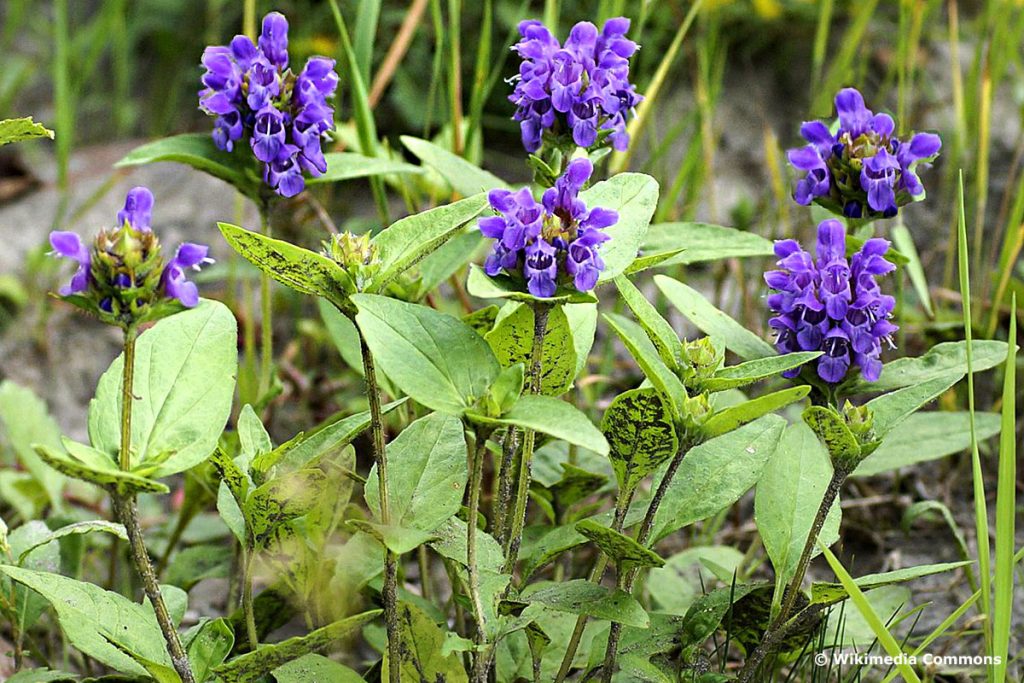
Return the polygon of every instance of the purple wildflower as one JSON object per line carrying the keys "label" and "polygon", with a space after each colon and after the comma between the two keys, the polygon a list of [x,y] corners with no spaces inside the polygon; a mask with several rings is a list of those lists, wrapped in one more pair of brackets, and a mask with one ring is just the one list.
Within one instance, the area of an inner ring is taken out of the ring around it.
{"label": "purple wildflower", "polygon": [[630,24],[627,18],[608,19],[600,33],[591,22],[580,22],[574,26],[563,47],[541,22],[534,20],[522,21],[519,26],[521,39],[513,48],[522,59],[513,94],[508,99],[518,107],[513,119],[520,122],[523,145],[531,154],[542,147],[544,133],[570,136],[575,145],[590,148],[606,136],[616,150],[623,151],[628,147],[629,137],[626,131],[626,118],[642,99],[629,80],[629,60],[638,46],[625,36]]}
{"label": "purple wildflower", "polygon": [[[776,345],[780,352],[822,351],[823,355],[815,361],[819,377],[832,384],[842,382],[852,365],[858,366],[865,381],[875,381],[880,377],[882,342],[892,345],[891,336],[898,328],[891,320],[895,299],[882,293],[875,277],[891,272],[896,267],[884,258],[889,242],[879,238],[870,239],[848,260],[846,256],[846,230],[840,221],[830,218],[819,225],[815,259],[794,240],[777,241],[774,247],[780,269],[765,273],[765,282],[774,292],[768,296],[768,308],[777,315],[768,320],[777,337]],[[797,368],[783,374],[789,378],[799,373]]]}
{"label": "purple wildflower", "polygon": [[208,246],[185,242],[179,247],[175,256],[167,265],[162,274],[161,280],[167,297],[177,299],[186,307],[192,308],[198,304],[198,290],[196,285],[186,279],[185,270],[189,268],[198,272],[202,265],[213,263],[212,259],[207,256],[208,252]]}
{"label": "purple wildflower", "polygon": [[202,63],[206,70],[202,78],[204,88],[199,93],[200,109],[215,117],[213,139],[218,148],[231,152],[236,142],[247,137],[254,156],[262,164],[264,181],[279,195],[290,197],[303,191],[305,183],[303,172],[315,178],[326,172],[327,164],[321,147],[326,134],[334,128],[334,111],[327,101],[333,97],[338,81],[334,60],[323,57],[311,57],[297,75],[288,69],[288,22],[282,14],[273,12],[264,17],[261,34],[256,44],[244,36],[236,36],[228,46],[210,46],[204,51]]}
{"label": "purple wildflower", "polygon": [[557,179],[555,185],[544,192],[541,202],[537,202],[527,187],[517,191],[493,190],[489,195],[490,205],[498,214],[479,219],[478,225],[484,236],[495,240],[492,252],[485,262],[483,270],[492,277],[500,273],[521,274],[526,281],[528,291],[536,297],[552,297],[561,280],[571,281],[573,287],[582,293],[593,289],[605,265],[598,251],[601,244],[611,238],[602,230],[617,223],[618,214],[614,211],[598,207],[589,210],[577,195],[594,171],[589,159],[579,158],[570,162],[564,174]]}
{"label": "purple wildflower", "polygon": [[839,126],[834,135],[824,123],[817,121],[803,123],[800,134],[809,143],[803,147],[789,150],[788,157],[794,168],[806,174],[796,183],[794,198],[799,204],[806,205],[815,202],[849,218],[894,217],[900,207],[923,198],[925,191],[917,175],[918,164],[931,162],[939,153],[941,142],[937,135],[929,133],[915,133],[907,143],[894,136],[895,123],[889,115],[883,113],[875,114],[865,106],[864,98],[855,88],[845,88],[834,97]]}
{"label": "purple wildflower", "polygon": [[88,288],[91,261],[90,253],[76,233],[65,231],[55,231],[50,234],[50,242],[55,254],[59,257],[71,259],[78,263],[78,268],[69,284],[60,289],[59,293],[63,296],[84,292]]}

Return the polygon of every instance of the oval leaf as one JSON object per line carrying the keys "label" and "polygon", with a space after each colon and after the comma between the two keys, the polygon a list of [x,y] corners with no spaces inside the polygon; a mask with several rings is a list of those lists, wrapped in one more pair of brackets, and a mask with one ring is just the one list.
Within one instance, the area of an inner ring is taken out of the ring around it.
{"label": "oval leaf", "polygon": [[652,473],[664,462],[673,456],[678,449],[678,440],[674,426],[674,417],[671,407],[655,388],[641,388],[625,392],[614,399],[605,412],[601,426],[610,447],[609,455],[621,489],[631,491],[643,478]]}

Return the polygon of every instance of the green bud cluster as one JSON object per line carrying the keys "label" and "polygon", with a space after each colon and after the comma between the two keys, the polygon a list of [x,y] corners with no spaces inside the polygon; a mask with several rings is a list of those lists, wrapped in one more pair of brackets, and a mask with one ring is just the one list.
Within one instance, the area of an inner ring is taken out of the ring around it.
{"label": "green bud cluster", "polygon": [[725,355],[714,346],[709,337],[703,337],[697,340],[684,342],[683,349],[683,356],[685,361],[681,367],[680,378],[689,392],[699,392],[704,390],[704,385],[707,380],[712,378],[721,365]]}
{"label": "green bud cluster", "polygon": [[91,285],[86,296],[95,304],[95,312],[106,322],[119,325],[126,325],[149,318],[153,306],[164,302],[165,298],[161,289],[161,278],[165,265],[159,240],[153,232],[136,230],[126,221],[122,227],[100,230],[92,246],[90,266]]}
{"label": "green bud cluster", "polygon": [[378,250],[371,242],[369,235],[356,235],[347,231],[336,235],[328,242],[324,243],[323,253],[340,265],[349,275],[352,279],[356,292],[361,292],[377,273],[381,265]]}

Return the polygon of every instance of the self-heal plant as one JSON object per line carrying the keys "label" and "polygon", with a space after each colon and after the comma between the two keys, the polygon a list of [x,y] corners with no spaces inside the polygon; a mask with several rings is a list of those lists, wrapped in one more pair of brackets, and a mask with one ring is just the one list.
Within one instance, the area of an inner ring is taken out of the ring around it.
{"label": "self-heal plant", "polygon": [[[876,278],[893,271],[896,267],[884,258],[890,244],[882,238],[869,238],[849,260],[846,256],[846,230],[838,220],[828,219],[819,224],[815,259],[794,240],[783,240],[774,244],[780,270],[767,271],[765,281],[775,292],[767,297],[768,308],[776,315],[768,322],[777,335],[776,344],[780,352],[822,351],[823,355],[814,362],[818,376],[827,383],[838,384],[845,379],[851,367],[856,366],[864,380],[871,382],[879,378],[882,365],[880,358],[883,344],[892,345],[891,336],[898,328],[891,320],[896,299],[882,293]],[[795,377],[799,368],[782,373],[788,377]]]}
{"label": "self-heal plant", "polygon": [[527,187],[517,191],[494,190],[489,193],[490,207],[499,214],[480,219],[479,226],[482,235],[495,240],[492,251],[485,263],[484,270],[491,277],[504,273],[522,277],[530,294],[542,298],[553,297],[559,284],[570,283],[578,292],[587,292],[593,289],[605,265],[599,253],[600,246],[611,237],[602,231],[618,222],[618,215],[615,211],[598,207],[588,208],[577,195],[592,175],[593,166],[589,160],[581,158],[572,161],[553,187],[545,191],[541,202],[536,201]]}
{"label": "self-heal plant", "polygon": [[575,24],[563,46],[543,23],[535,20],[522,21],[519,26],[521,40],[512,48],[522,59],[514,90],[508,99],[518,107],[514,119],[520,122],[523,145],[529,153],[538,152],[547,136],[558,146],[565,146],[567,140],[580,147],[589,148],[609,142],[617,151],[624,151],[630,142],[625,119],[641,100],[629,79],[629,60],[637,48],[636,43],[625,37],[631,23],[625,17],[608,19],[600,32],[590,21]]}
{"label": "self-heal plant", "polygon": [[199,92],[200,109],[216,117],[213,138],[219,149],[231,152],[237,142],[247,142],[254,156],[261,164],[264,183],[280,196],[288,197],[297,196],[305,187],[304,172],[316,178],[328,169],[321,146],[327,133],[334,128],[334,110],[328,103],[337,88],[338,77],[334,70],[334,60],[323,57],[311,57],[297,75],[289,69],[288,38],[288,22],[282,14],[273,12],[264,17],[260,36],[255,44],[246,36],[238,35],[226,46],[209,46],[201,59],[206,71],[202,78],[204,89]]}
{"label": "self-heal plant", "polygon": [[916,133],[903,142],[895,134],[895,121],[886,113],[874,113],[867,108],[860,92],[852,88],[845,88],[834,97],[839,125],[831,127],[820,121],[805,122],[801,127],[801,134],[809,145],[788,151],[789,161],[798,171],[807,173],[796,185],[794,197],[798,204],[805,205],[815,202],[837,214],[856,219],[890,218],[896,215],[900,207],[925,197],[925,189],[917,174],[918,165],[932,161],[940,151],[941,141],[937,135],[930,133]]}

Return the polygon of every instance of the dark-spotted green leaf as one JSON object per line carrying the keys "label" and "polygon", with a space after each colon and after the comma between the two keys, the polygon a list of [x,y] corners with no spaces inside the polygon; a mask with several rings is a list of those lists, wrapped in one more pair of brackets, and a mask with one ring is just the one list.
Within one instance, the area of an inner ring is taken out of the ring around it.
{"label": "dark-spotted green leaf", "polygon": [[[858,376],[842,388],[844,392],[850,394],[872,392],[881,392],[921,384],[954,372],[966,375],[966,341],[940,343],[934,346],[921,356],[900,358],[884,364],[880,378],[875,382],[866,382]],[[1006,355],[1006,343],[1001,341],[975,340],[972,344],[972,363],[974,373],[981,372],[996,366],[1004,360]]]}
{"label": "dark-spotted green leaf", "polygon": [[16,142],[44,137],[54,139],[54,132],[46,128],[41,124],[36,122],[30,117],[0,120],[0,146]]}
{"label": "dark-spotted green leaf", "polygon": [[[775,573],[776,587],[776,600],[781,600],[781,590],[787,585],[795,570],[813,521],[832,474],[832,468],[828,454],[816,436],[806,424],[798,422],[787,427],[774,454],[767,464],[757,484],[755,499],[755,518],[759,532]],[[838,499],[830,509],[818,538],[823,545],[828,546],[838,540],[841,515]],[[814,555],[821,551],[815,548]]]}
{"label": "dark-spotted green leaf", "polygon": [[759,235],[729,227],[695,222],[674,222],[651,225],[641,250],[645,253],[656,253],[681,248],[682,252],[678,256],[666,261],[662,265],[687,264],[731,258],[762,256],[771,256],[773,252],[773,243]]}
{"label": "dark-spotted green leaf", "polygon": [[607,620],[641,628],[647,627],[651,620],[637,600],[624,591],[610,589],[583,579],[577,579],[543,586],[521,598],[525,602],[542,605],[555,610]]}
{"label": "dark-spotted green leaf", "polygon": [[422,173],[422,169],[407,163],[384,158],[369,157],[354,153],[335,153],[324,154],[327,170],[319,176],[306,178],[306,184],[311,185],[384,175],[395,174],[417,174]]}
{"label": "dark-spotted green leaf", "polygon": [[[970,427],[969,412],[958,412],[937,411],[915,413],[904,420],[898,429],[891,431],[878,448],[861,462],[853,474],[857,476],[870,476],[883,472],[913,465],[920,462],[939,458],[968,449],[970,445]],[[979,412],[975,414],[975,427],[979,442],[1000,433],[999,414]]]}
{"label": "dark-spotted green leaf", "polygon": [[[389,507],[392,523],[397,526],[431,532],[459,511],[467,482],[466,447],[461,420],[439,413],[432,413],[413,422],[387,445],[388,459],[396,465],[389,470]],[[365,497],[368,507],[379,517],[379,493],[378,472],[375,465],[370,472],[365,485]]]}
{"label": "dark-spotted green leaf", "polygon": [[624,276],[620,276],[615,279],[616,286],[625,303],[630,309],[656,349],[663,362],[672,370],[677,370],[680,362],[681,346],[678,336],[668,322],[647,299],[633,283]]}
{"label": "dark-spotted green leaf", "polygon": [[594,473],[572,464],[565,462],[560,464],[563,471],[561,478],[549,487],[560,506],[568,507],[582,500],[598,490],[608,481],[608,477],[602,474]]}
{"label": "dark-spotted green leaf", "polygon": [[745,360],[750,360],[777,355],[773,346],[712,305],[704,296],[695,290],[671,278],[658,274],[654,279],[657,285],[673,305],[692,323],[708,335],[724,343],[726,347]]}
{"label": "dark-spotted green leaf", "polygon": [[307,654],[283,665],[273,670],[272,675],[278,683],[307,683],[315,681],[322,681],[326,683],[364,683],[364,679],[357,672],[350,668],[321,655],[315,654]]}
{"label": "dark-spotted green leaf", "polygon": [[[543,339],[541,369],[541,393],[550,396],[558,396],[564,393],[571,387],[576,375],[577,364],[572,334],[567,316],[562,306],[556,306],[549,311]],[[499,363],[506,368],[516,364],[529,365],[531,358],[534,333],[534,313],[531,307],[526,305],[517,305],[511,313],[499,318],[495,326],[485,337]]]}
{"label": "dark-spotted green leaf", "polygon": [[279,667],[304,655],[311,653],[321,653],[338,646],[340,640],[356,632],[381,614],[381,610],[371,610],[330,624],[315,630],[304,636],[291,638],[275,644],[262,646],[257,650],[240,656],[214,669],[214,673],[225,683],[249,683],[257,681]]}
{"label": "dark-spotted green leaf", "polygon": [[396,385],[416,401],[434,410],[459,415],[485,395],[500,371],[500,366],[486,342],[471,328],[452,316],[421,306],[374,295],[358,295],[352,298],[360,309],[356,320],[377,363]]}
{"label": "dark-spotted green leaf", "polygon": [[598,301],[592,293],[586,292],[580,292],[570,285],[560,284],[552,296],[544,298],[534,296],[527,291],[526,281],[521,278],[502,274],[494,276],[488,276],[477,264],[471,264],[467,281],[467,291],[474,296],[484,299],[506,299],[514,301],[533,303],[538,301],[552,304],[567,303],[592,303]]}
{"label": "dark-spotted green leaf", "polygon": [[[868,590],[887,585],[905,582],[918,578],[956,570],[971,564],[970,560],[957,562],[921,565],[887,572],[865,575],[857,578],[853,581],[861,590]],[[844,600],[850,595],[841,583],[813,583],[811,589],[811,603],[830,605]]]}
{"label": "dark-spotted green leaf", "polygon": [[655,517],[654,538],[658,539],[673,531],[711,516],[734,503],[757,482],[765,465],[776,449],[787,422],[776,415],[766,415],[751,423],[694,447],[687,453],[668,487]]}
{"label": "dark-spotted green leaf", "polygon": [[785,389],[762,396],[724,409],[713,414],[703,425],[702,431],[706,438],[712,438],[729,432],[760,417],[806,397],[811,389],[807,386],[799,386]]}
{"label": "dark-spotted green leaf", "polygon": [[481,422],[496,425],[513,425],[545,434],[603,455],[609,453],[609,446],[604,436],[590,421],[586,415],[565,401],[549,397],[534,395],[527,395],[520,398],[510,410],[496,419],[477,415],[472,416]]}
{"label": "dark-spotted green leaf", "polygon": [[[230,414],[237,371],[237,324],[230,309],[218,302],[203,299],[197,307],[161,320],[155,326],[141,334],[136,344],[133,395],[131,458],[133,469],[144,466],[147,477],[155,479],[187,470],[206,459],[214,450]],[[93,446],[116,459],[120,446],[120,421],[122,353],[102,376],[89,409],[89,434]]]}
{"label": "dark-spotted green leaf", "polygon": [[325,474],[319,470],[307,469],[293,472],[277,477],[253,490],[246,500],[242,508],[248,523],[248,527],[257,548],[265,547],[282,533],[284,525],[310,512],[324,493]]}
{"label": "dark-spotted green leaf", "polygon": [[459,201],[405,217],[375,235],[372,240],[382,264],[379,271],[375,274],[369,291],[380,292],[401,274],[419,262],[462,231],[465,225],[479,215],[488,202],[485,195],[479,194]]}
{"label": "dark-spotted green leaf", "polygon": [[784,371],[798,367],[819,357],[822,352],[799,352],[757,359],[731,366],[722,368],[716,372],[713,377],[703,382],[703,387],[714,392],[745,386],[760,380],[778,375]]}
{"label": "dark-spotted green leaf", "polygon": [[[400,681],[425,681],[431,683],[467,683],[468,679],[458,652],[442,653],[446,635],[427,614],[417,607],[407,602],[401,602],[398,607],[402,646],[398,648],[401,660],[400,669]],[[382,665],[382,670],[387,671],[389,664],[387,650]]]}
{"label": "dark-spotted green leaf", "polygon": [[84,481],[106,488],[112,488],[123,493],[166,493],[170,490],[160,482],[119,470],[114,462],[105,454],[82,444],[65,441],[65,447],[71,446],[67,452],[62,453],[45,446],[36,446],[36,452],[45,463],[65,476]]}
{"label": "dark-spotted green leaf", "polygon": [[111,638],[136,655],[165,666],[171,665],[164,640],[151,608],[131,601],[118,594],[104,590],[98,586],[55,574],[8,566],[0,566],[0,571],[22,585],[27,586],[47,600],[53,607],[65,636],[72,646],[96,660],[118,671],[135,675],[146,675],[146,670],[133,659],[111,643]]}
{"label": "dark-spotted green leaf", "polygon": [[356,289],[350,277],[341,266],[328,257],[281,240],[276,239],[227,223],[217,223],[225,240],[244,258],[271,277],[298,292],[323,297],[344,311],[352,308],[347,298]]}
{"label": "dark-spotted green leaf", "polygon": [[174,162],[184,164],[225,181],[254,200],[258,199],[260,181],[255,172],[256,163],[252,157],[249,149],[238,148],[233,152],[228,152],[218,149],[214,143],[211,135],[207,133],[197,133],[179,135],[161,139],[137,147],[115,164],[116,167],[140,165],[158,162]]}
{"label": "dark-spotted green leaf", "polygon": [[833,461],[840,461],[854,464],[860,457],[861,448],[856,438],[841,416],[834,410],[828,407],[820,406],[810,406],[803,412],[802,417],[805,422],[824,444]]}
{"label": "dark-spotted green leaf", "polygon": [[493,189],[509,189],[510,187],[505,181],[441,147],[425,140],[410,136],[401,136],[400,138],[405,147],[422,162],[436,170],[448,183],[454,191],[464,196],[470,196],[480,193],[486,193]]}
{"label": "dark-spotted green leaf", "polygon": [[630,491],[642,480],[675,454],[678,448],[678,440],[674,426],[674,415],[671,407],[665,398],[655,388],[641,388],[624,392],[616,397],[605,412],[602,420],[601,429],[609,443],[609,456],[621,489]]}
{"label": "dark-spotted green leaf", "polygon": [[607,180],[599,182],[579,194],[579,198],[591,209],[598,207],[618,211],[618,222],[603,231],[612,238],[601,246],[600,253],[606,267],[599,277],[599,282],[610,281],[619,275],[633,263],[642,244],[658,201],[659,189],[657,181],[650,176],[638,173],[620,173]]}
{"label": "dark-spotted green leaf", "polygon": [[666,562],[652,550],[641,545],[633,538],[602,525],[591,519],[587,519],[575,524],[575,529],[596,544],[605,555],[624,566],[643,567],[661,567]]}
{"label": "dark-spotted green leaf", "polygon": [[663,361],[641,326],[629,319],[614,313],[604,314],[605,319],[654,387],[662,393],[669,402],[674,414],[679,414],[687,395],[685,387],[679,378]]}
{"label": "dark-spotted green leaf", "polygon": [[718,588],[703,596],[693,603],[684,617],[679,634],[679,638],[684,649],[700,645],[715,633],[731,606],[752,592],[766,586],[762,584],[743,584]]}

